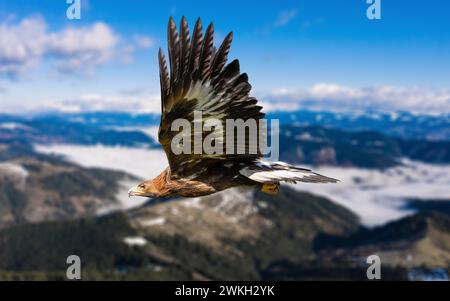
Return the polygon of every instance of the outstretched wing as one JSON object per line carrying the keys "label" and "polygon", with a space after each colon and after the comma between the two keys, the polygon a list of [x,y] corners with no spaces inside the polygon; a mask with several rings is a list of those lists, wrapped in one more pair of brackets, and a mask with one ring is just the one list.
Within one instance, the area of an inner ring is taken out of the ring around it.
{"label": "outstretched wing", "polygon": [[[190,177],[197,174],[212,164],[216,164],[220,160],[227,161],[232,160],[251,161],[262,156],[259,145],[266,142],[264,136],[257,139],[257,153],[250,151],[254,148],[255,138],[250,139],[248,133],[244,139],[236,134],[234,139],[235,147],[241,150],[242,154],[231,154],[226,152],[227,147],[224,135],[225,123],[227,119],[246,121],[250,119],[255,120],[259,133],[260,121],[265,115],[261,112],[262,107],[257,105],[257,100],[249,95],[251,89],[247,74],[240,72],[238,59],[226,65],[228,55],[232,40],[232,31],[227,35],[220,47],[216,50],[213,44],[214,29],[212,23],[207,27],[204,37],[202,31],[202,23],[198,18],[191,38],[185,17],[181,21],[179,34],[172,18],[170,18],[168,26],[168,41],[169,71],[163,52],[159,49],[159,59],[161,94],[161,121],[159,131],[159,140],[168,156],[172,177]],[[190,141],[193,147],[195,137],[199,135],[206,136],[212,133],[213,145],[220,142],[223,146],[223,154],[219,152],[208,154],[203,150],[198,151],[191,147],[191,153],[174,154],[172,147],[172,141],[179,132],[171,130],[173,122],[178,119],[187,120],[193,130],[182,134],[183,142]],[[194,123],[198,122],[198,112],[202,113],[202,123],[209,119],[220,120],[223,126],[222,132],[216,127],[211,127],[211,131],[199,133]]]}

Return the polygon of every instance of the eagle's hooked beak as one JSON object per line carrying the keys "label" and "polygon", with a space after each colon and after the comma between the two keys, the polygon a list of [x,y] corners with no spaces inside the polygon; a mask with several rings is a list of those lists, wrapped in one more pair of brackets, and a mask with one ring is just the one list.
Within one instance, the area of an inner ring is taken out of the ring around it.
{"label": "eagle's hooked beak", "polygon": [[137,186],[134,187],[133,187],[128,191],[128,195],[129,197],[134,196],[144,196],[145,192],[141,187]]}

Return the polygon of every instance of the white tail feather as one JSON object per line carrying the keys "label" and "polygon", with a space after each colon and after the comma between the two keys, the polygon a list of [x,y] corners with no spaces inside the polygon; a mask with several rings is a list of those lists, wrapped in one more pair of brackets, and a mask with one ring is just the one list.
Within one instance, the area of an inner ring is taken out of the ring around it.
{"label": "white tail feather", "polygon": [[254,181],[262,183],[274,183],[282,181],[292,183],[300,182],[321,183],[336,183],[338,180],[315,173],[310,170],[293,166],[283,162],[279,162],[271,163],[263,160],[255,162],[254,165],[243,168],[239,172],[243,175]]}

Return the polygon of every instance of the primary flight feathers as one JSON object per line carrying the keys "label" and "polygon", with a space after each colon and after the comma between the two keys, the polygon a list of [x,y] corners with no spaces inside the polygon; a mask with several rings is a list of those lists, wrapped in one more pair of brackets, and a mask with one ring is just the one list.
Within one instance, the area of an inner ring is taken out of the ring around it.
{"label": "primary flight feathers", "polygon": [[[229,160],[244,159],[249,160],[261,157],[261,153],[240,155],[234,154],[210,155],[183,154],[174,156],[170,148],[170,144],[175,134],[171,129],[171,125],[174,120],[181,118],[194,122],[193,111],[201,111],[204,119],[213,118],[223,121],[227,119],[255,119],[259,128],[259,120],[266,116],[261,112],[262,107],[257,105],[257,100],[249,95],[251,89],[247,74],[240,73],[239,60],[234,60],[227,65],[227,61],[233,36],[232,31],[227,35],[217,51],[213,44],[214,28],[212,22],[207,28],[203,37],[202,22],[198,18],[191,38],[186,20],[183,16],[180,25],[180,33],[171,17],[168,26],[168,48],[169,66],[168,70],[165,56],[160,48],[159,53],[162,111],[159,139],[167,154],[172,173],[187,176],[191,168],[199,164],[206,165],[212,160]],[[246,137],[244,146],[247,150],[250,146],[250,138]]]}

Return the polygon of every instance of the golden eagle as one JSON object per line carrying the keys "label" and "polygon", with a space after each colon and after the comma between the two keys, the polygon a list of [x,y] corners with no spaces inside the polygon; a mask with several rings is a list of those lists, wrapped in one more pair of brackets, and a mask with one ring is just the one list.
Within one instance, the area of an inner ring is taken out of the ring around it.
{"label": "golden eagle", "polygon": [[[201,112],[204,119],[233,120],[255,120],[258,128],[262,126],[261,121],[265,115],[261,112],[262,107],[257,105],[257,99],[248,95],[251,89],[246,72],[241,74],[238,59],[226,65],[233,35],[231,31],[217,50],[213,44],[214,27],[211,22],[203,35],[201,19],[197,20],[191,37],[186,19],[182,17],[179,31],[171,17],[168,26],[168,52],[170,67],[168,71],[164,53],[159,49],[159,60],[161,95],[161,119],[158,137],[168,158],[169,166],[156,178],[145,181],[129,190],[129,196],[143,196],[152,198],[174,196],[192,197],[203,196],[237,186],[257,186],[261,191],[271,194],[278,192],[281,181],[293,183],[297,181],[304,182],[324,183],[337,182],[337,180],[317,174],[307,169],[299,168],[283,162],[268,162],[262,159],[263,155],[260,150],[253,152],[248,151],[255,143],[250,134],[239,141],[238,137],[232,141],[242,144],[236,146],[246,151],[208,154],[204,152],[184,153],[174,153],[172,141],[177,134],[171,127],[172,123],[180,118],[192,123],[196,122],[194,112]],[[223,140],[224,131],[215,132],[216,140]],[[189,131],[188,135],[193,137],[197,135],[194,128],[194,132]]]}

